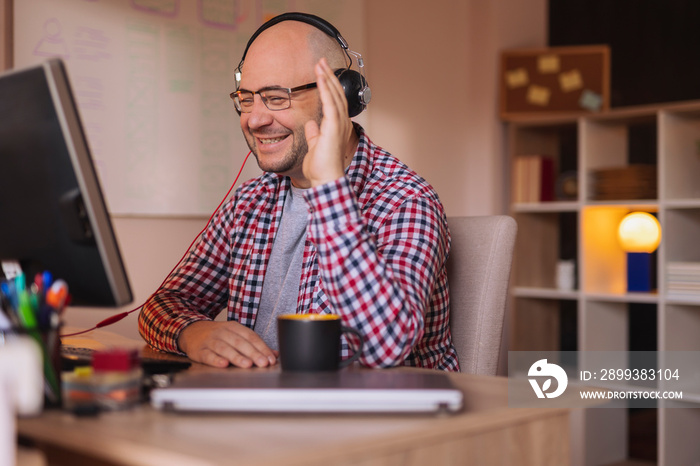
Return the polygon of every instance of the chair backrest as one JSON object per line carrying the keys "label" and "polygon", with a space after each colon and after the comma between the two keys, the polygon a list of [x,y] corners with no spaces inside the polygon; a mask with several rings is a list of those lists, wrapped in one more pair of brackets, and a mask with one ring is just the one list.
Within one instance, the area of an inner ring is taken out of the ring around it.
{"label": "chair backrest", "polygon": [[487,375],[497,375],[510,272],[517,229],[516,221],[510,216],[476,216],[472,217],[449,217],[448,222],[452,240],[450,255],[447,264],[447,269],[450,297],[450,323],[453,342],[456,348],[462,372]]}

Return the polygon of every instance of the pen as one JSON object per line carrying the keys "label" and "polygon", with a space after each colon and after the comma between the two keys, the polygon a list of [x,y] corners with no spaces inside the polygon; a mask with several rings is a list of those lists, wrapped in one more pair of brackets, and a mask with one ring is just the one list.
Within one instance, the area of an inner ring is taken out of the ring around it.
{"label": "pen", "polygon": [[48,271],[44,271],[42,274],[42,279],[41,277],[42,285],[42,290],[45,295],[47,291],[51,286],[53,281],[53,279],[52,274]]}
{"label": "pen", "polygon": [[0,285],[0,290],[7,300],[8,300],[10,308],[16,310],[18,306],[17,297],[15,290],[14,282],[3,281]]}
{"label": "pen", "polygon": [[52,307],[58,313],[62,312],[68,296],[68,286],[64,280],[58,279],[51,286],[48,290],[46,294],[46,303]]}
{"label": "pen", "polygon": [[19,273],[14,279],[15,287],[16,291],[18,294],[25,290],[26,281],[23,273]]}
{"label": "pen", "polygon": [[45,290],[44,288],[42,274],[38,273],[35,276],[33,284],[31,286],[32,291],[35,291],[39,298],[41,299],[42,301],[45,294]]}
{"label": "pen", "polygon": [[36,315],[34,309],[32,308],[31,301],[29,294],[25,289],[19,295],[19,306],[17,309],[20,322],[26,330],[36,330],[37,326]]}

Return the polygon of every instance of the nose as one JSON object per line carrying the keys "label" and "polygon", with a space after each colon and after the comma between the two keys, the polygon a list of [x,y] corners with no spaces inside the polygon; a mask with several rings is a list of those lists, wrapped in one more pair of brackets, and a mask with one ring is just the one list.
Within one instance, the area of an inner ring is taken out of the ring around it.
{"label": "nose", "polygon": [[253,129],[263,127],[272,123],[274,119],[270,110],[266,106],[259,95],[254,95],[253,106],[251,112],[241,114],[246,117],[247,126]]}

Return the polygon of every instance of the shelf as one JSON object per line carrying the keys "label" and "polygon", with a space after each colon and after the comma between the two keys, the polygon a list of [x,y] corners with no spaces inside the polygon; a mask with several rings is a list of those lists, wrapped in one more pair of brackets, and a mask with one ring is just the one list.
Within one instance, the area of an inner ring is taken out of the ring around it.
{"label": "shelf", "polygon": [[654,293],[626,293],[622,294],[610,293],[584,293],[583,295],[587,301],[609,302],[622,303],[658,303],[660,299],[658,294]]}
{"label": "shelf", "polygon": [[675,295],[671,293],[667,293],[665,301],[667,305],[675,305],[700,306],[700,296],[696,297],[683,297]]}
{"label": "shelf", "polygon": [[[700,263],[700,100],[610,110],[599,114],[548,116],[511,120],[508,125],[508,156],[510,164],[521,155],[548,155],[554,160],[558,177],[577,172],[577,194],[574,200],[533,203],[513,203],[510,208],[519,228],[511,288],[512,316],[510,349],[514,351],[541,350],[562,351],[566,340],[578,351],[628,351],[649,348],[659,351],[700,351],[700,295],[669,293],[669,282],[673,290],[700,290],[694,270],[681,275],[671,264],[689,262]],[[660,410],[656,420],[659,465],[698,464],[700,449],[696,434],[700,429],[700,387],[692,387],[682,400],[664,400],[659,406],[686,408]],[[656,214],[662,226],[662,243],[651,258],[659,293],[627,293],[627,255],[616,238],[620,221],[632,209]],[[625,418],[627,410],[590,410],[574,422],[584,456],[581,464],[605,457],[611,464],[615,458],[623,464],[635,464],[626,448],[627,434],[634,435]],[[576,290],[556,289],[556,271],[563,260],[575,260]],[[629,177],[596,183],[595,175],[602,170],[630,167],[636,165],[656,166],[656,179],[648,172],[621,171]],[[647,199],[628,199],[637,196]]]}
{"label": "shelf", "polygon": [[512,295],[517,298],[553,299],[575,300],[579,299],[579,294],[578,290],[561,290],[553,288],[529,287],[514,287],[512,290]]}
{"label": "shelf", "polygon": [[627,208],[633,210],[639,210],[643,211],[654,212],[658,210],[659,204],[658,200],[607,200],[603,201],[591,200],[585,201],[585,206],[596,207],[614,207]]}
{"label": "shelf", "polygon": [[513,212],[520,213],[532,213],[555,212],[575,212],[579,210],[580,204],[576,201],[551,201],[553,202],[530,203],[513,203],[512,208]]}
{"label": "shelf", "polygon": [[700,199],[671,199],[662,202],[663,206],[670,209],[700,209]]}

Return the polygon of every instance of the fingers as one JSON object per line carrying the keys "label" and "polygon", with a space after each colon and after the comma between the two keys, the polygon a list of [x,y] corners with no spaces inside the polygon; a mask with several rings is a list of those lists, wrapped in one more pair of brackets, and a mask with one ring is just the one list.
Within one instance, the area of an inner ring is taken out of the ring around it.
{"label": "fingers", "polygon": [[238,367],[247,368],[254,366],[265,367],[276,364],[277,356],[254,331],[236,322],[196,322],[187,327],[181,334],[179,340],[180,347],[187,355],[192,360],[216,367],[225,367],[231,364]]}
{"label": "fingers", "polygon": [[226,326],[221,329],[222,334],[213,340],[213,348],[218,355],[224,357],[234,365],[238,367],[251,367],[254,365],[258,367],[265,367],[276,364],[276,358],[273,352],[255,332],[247,327],[246,327],[231,321],[232,326]]}
{"label": "fingers", "polygon": [[323,111],[324,117],[331,117],[337,121],[348,115],[347,105],[347,101],[343,87],[328,64],[326,59],[322,58],[316,66],[315,72],[323,106]]}
{"label": "fingers", "polygon": [[304,159],[302,170],[311,187],[318,186],[339,179],[344,175],[347,158],[348,163],[355,151],[349,145],[353,128],[352,123],[348,115],[348,106],[343,88],[324,57],[315,65],[315,73],[321,101],[322,115],[320,126],[312,120],[306,123],[304,128],[309,150]]}

